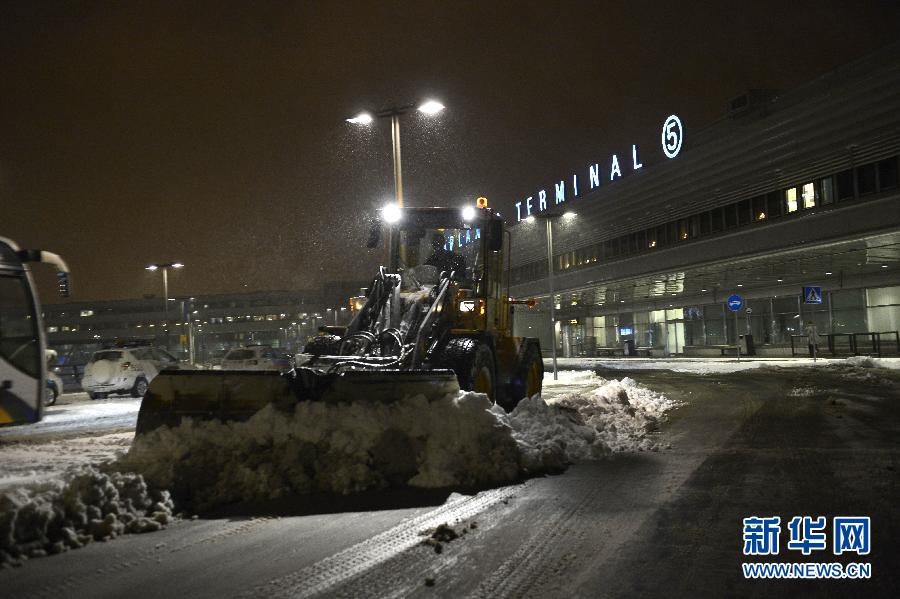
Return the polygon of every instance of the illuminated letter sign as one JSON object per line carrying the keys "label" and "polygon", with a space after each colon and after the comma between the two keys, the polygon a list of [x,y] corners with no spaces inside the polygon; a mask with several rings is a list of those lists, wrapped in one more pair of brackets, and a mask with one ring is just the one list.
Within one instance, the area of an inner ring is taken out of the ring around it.
{"label": "illuminated letter sign", "polygon": [[612,157],[612,163],[610,171],[610,180],[612,181],[618,175],[620,178],[622,175],[618,162],[617,156],[614,154]]}
{"label": "illuminated letter sign", "polygon": [[636,145],[632,145],[633,165],[633,170],[637,170],[643,167],[642,163],[639,162],[638,158],[638,154]]}
{"label": "illuminated letter sign", "polygon": [[[661,141],[664,154],[669,159],[674,158],[679,154],[683,143],[684,132],[682,124],[678,116],[673,114],[667,117],[663,125]],[[522,214],[522,202],[516,202],[516,220],[520,221],[532,215],[532,211],[542,212],[548,209],[546,188],[538,192],[538,201],[536,209],[532,203],[534,197],[529,197],[524,200],[526,214]],[[601,186],[601,175],[600,162],[588,166],[589,189],[593,190]],[[622,167],[617,154],[612,154],[610,162],[609,181],[623,177]],[[554,204],[557,205],[566,202],[565,191],[565,180],[560,180],[554,184],[555,199]],[[637,145],[632,143],[632,172],[643,168]],[[576,198],[579,194],[577,173],[572,175],[572,191],[571,198]]]}
{"label": "illuminated letter sign", "polygon": [[590,186],[591,190],[600,185],[599,180],[599,164],[594,164],[593,166],[589,167]]}
{"label": "illuminated letter sign", "polygon": [[671,159],[676,157],[680,151],[683,139],[683,129],[680,119],[675,115],[670,115],[666,120],[663,126],[662,135],[662,144],[663,150],[666,156]]}

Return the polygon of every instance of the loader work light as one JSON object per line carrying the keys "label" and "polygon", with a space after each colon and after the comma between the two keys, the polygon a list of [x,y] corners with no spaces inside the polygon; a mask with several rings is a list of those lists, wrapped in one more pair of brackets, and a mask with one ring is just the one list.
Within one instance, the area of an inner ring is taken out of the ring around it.
{"label": "loader work light", "polygon": [[475,208],[471,206],[465,206],[462,211],[462,216],[463,220],[467,222],[471,221],[475,218],[476,214],[475,212]]}
{"label": "loader work light", "polygon": [[400,208],[397,204],[392,203],[385,206],[382,210],[382,217],[384,221],[390,224],[396,223],[400,220],[402,216],[402,212]]}
{"label": "loader work light", "polygon": [[484,301],[480,299],[474,299],[472,300],[464,300],[459,303],[459,311],[465,313],[475,312],[477,308],[477,312],[482,316],[485,312],[485,308]]}

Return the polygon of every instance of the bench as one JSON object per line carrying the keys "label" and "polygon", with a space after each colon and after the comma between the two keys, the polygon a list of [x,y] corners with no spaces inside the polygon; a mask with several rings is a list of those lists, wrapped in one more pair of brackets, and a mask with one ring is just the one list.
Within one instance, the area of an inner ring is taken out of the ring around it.
{"label": "bench", "polygon": [[[594,350],[594,355],[597,356],[604,355],[610,357],[625,357],[625,347],[596,347]],[[640,356],[651,357],[652,347],[635,347],[635,355]]]}
{"label": "bench", "polygon": [[715,350],[719,350],[721,356],[730,355],[737,355],[740,346],[727,344],[713,344],[711,345],[701,345],[685,346],[683,347],[684,355],[688,355],[692,354],[696,356],[709,355],[705,352],[714,352]]}
{"label": "bench", "polygon": [[595,356],[604,355],[611,357],[614,357],[618,355],[624,356],[624,348],[620,347],[594,347]]}

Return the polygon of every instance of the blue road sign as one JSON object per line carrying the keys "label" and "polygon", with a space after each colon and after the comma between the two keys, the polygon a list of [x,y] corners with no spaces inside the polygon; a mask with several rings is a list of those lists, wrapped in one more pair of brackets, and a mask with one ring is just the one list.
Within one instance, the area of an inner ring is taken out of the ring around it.
{"label": "blue road sign", "polygon": [[817,286],[807,286],[803,288],[804,304],[822,304],[822,294],[821,287]]}
{"label": "blue road sign", "polygon": [[729,296],[727,300],[727,305],[729,309],[734,312],[740,311],[744,304],[743,298],[740,295],[734,294]]}

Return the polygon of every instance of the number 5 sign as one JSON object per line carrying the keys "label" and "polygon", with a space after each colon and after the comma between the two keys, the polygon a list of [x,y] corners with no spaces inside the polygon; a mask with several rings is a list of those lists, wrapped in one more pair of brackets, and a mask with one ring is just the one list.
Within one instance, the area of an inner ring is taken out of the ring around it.
{"label": "number 5 sign", "polygon": [[662,145],[665,155],[669,158],[675,158],[679,153],[682,145],[683,137],[683,128],[680,119],[675,115],[670,115],[664,123],[662,131]]}

